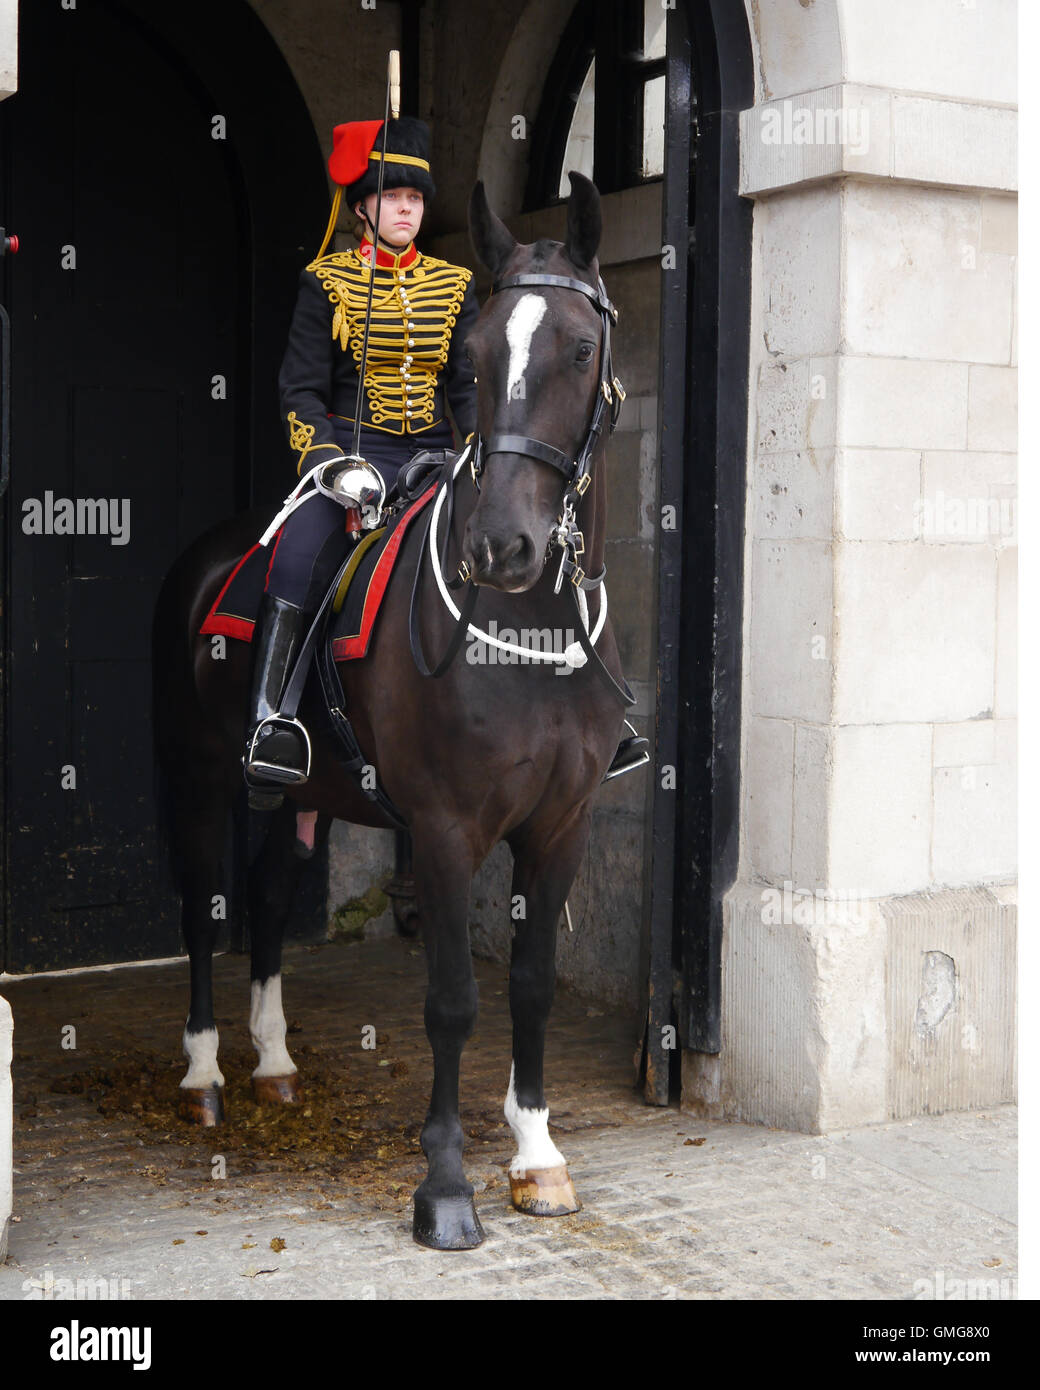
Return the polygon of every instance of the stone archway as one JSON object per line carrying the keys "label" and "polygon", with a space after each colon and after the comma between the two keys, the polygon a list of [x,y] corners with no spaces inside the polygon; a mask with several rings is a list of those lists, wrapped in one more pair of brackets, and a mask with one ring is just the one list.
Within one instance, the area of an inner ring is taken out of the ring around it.
{"label": "stone archway", "polygon": [[573,5],[561,5],[553,0],[528,0],[503,57],[489,107],[480,149],[479,168],[492,205],[505,217],[521,210],[528,171],[528,143],[513,138],[512,119],[515,113],[534,112],[539,106],[546,74],[568,21]]}

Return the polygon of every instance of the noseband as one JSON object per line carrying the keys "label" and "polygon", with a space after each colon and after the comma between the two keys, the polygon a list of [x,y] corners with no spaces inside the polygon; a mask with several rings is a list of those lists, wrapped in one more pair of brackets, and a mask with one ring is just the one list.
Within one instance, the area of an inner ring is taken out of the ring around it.
{"label": "noseband", "polygon": [[609,410],[609,433],[616,428],[626,392],[613,372],[610,336],[611,322],[617,322],[617,309],[607,297],[602,277],[598,277],[598,289],[570,276],[530,273],[505,277],[493,284],[492,293],[514,288],[545,287],[568,289],[583,294],[597,307],[601,320],[600,381],[591,417],[581,449],[573,459],[554,446],[527,436],[500,433],[477,437],[471,468],[473,481],[478,490],[487,459],[495,453],[512,453],[534,458],[557,469],[567,481],[560,516],[548,539],[546,553],[547,559],[554,543],[560,544],[564,552],[556,587],[557,593],[566,572],[576,588],[591,589],[601,584],[606,570],[590,580],[576,560],[584,551],[584,539],[575,524],[575,513],[580,500],[591,483],[591,468]]}

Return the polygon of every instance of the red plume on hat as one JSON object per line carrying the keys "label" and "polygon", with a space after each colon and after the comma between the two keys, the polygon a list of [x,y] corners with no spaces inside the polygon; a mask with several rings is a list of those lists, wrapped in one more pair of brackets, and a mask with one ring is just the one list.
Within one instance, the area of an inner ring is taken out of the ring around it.
{"label": "red plume on hat", "polygon": [[368,170],[370,156],[375,148],[378,136],[383,124],[381,120],[341,124],[335,127],[333,133],[333,149],[328,162],[330,175],[337,184],[347,186],[359,181]]}

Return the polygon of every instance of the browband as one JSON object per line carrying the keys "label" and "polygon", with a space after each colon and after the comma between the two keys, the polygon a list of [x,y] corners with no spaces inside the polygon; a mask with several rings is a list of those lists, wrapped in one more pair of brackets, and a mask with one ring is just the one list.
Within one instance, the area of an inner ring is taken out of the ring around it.
{"label": "browband", "polygon": [[601,289],[594,288],[586,283],[575,278],[546,274],[531,273],[514,275],[498,280],[493,286],[493,292],[515,287],[536,286],[546,286],[572,289],[582,293],[596,304],[601,311],[608,313],[616,323],[618,315],[616,308]]}

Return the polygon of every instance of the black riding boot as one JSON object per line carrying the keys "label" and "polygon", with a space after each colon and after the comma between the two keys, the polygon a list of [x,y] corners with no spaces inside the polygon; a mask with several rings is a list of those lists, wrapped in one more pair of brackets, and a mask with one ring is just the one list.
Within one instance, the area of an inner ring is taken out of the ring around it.
{"label": "black riding boot", "polygon": [[634,727],[626,720],[626,726],[632,731],[631,735],[621,740],[610,766],[602,779],[605,782],[623,774],[632,771],[649,762],[649,744],[647,739],[637,736]]}
{"label": "black riding boot", "polygon": [[276,810],[283,802],[282,785],[306,782],[309,773],[310,747],[307,731],[298,720],[279,716],[280,702],[313,615],[289,602],[265,593],[262,597],[253,637],[253,665],[248,715],[246,750],[242,760],[251,809]]}

